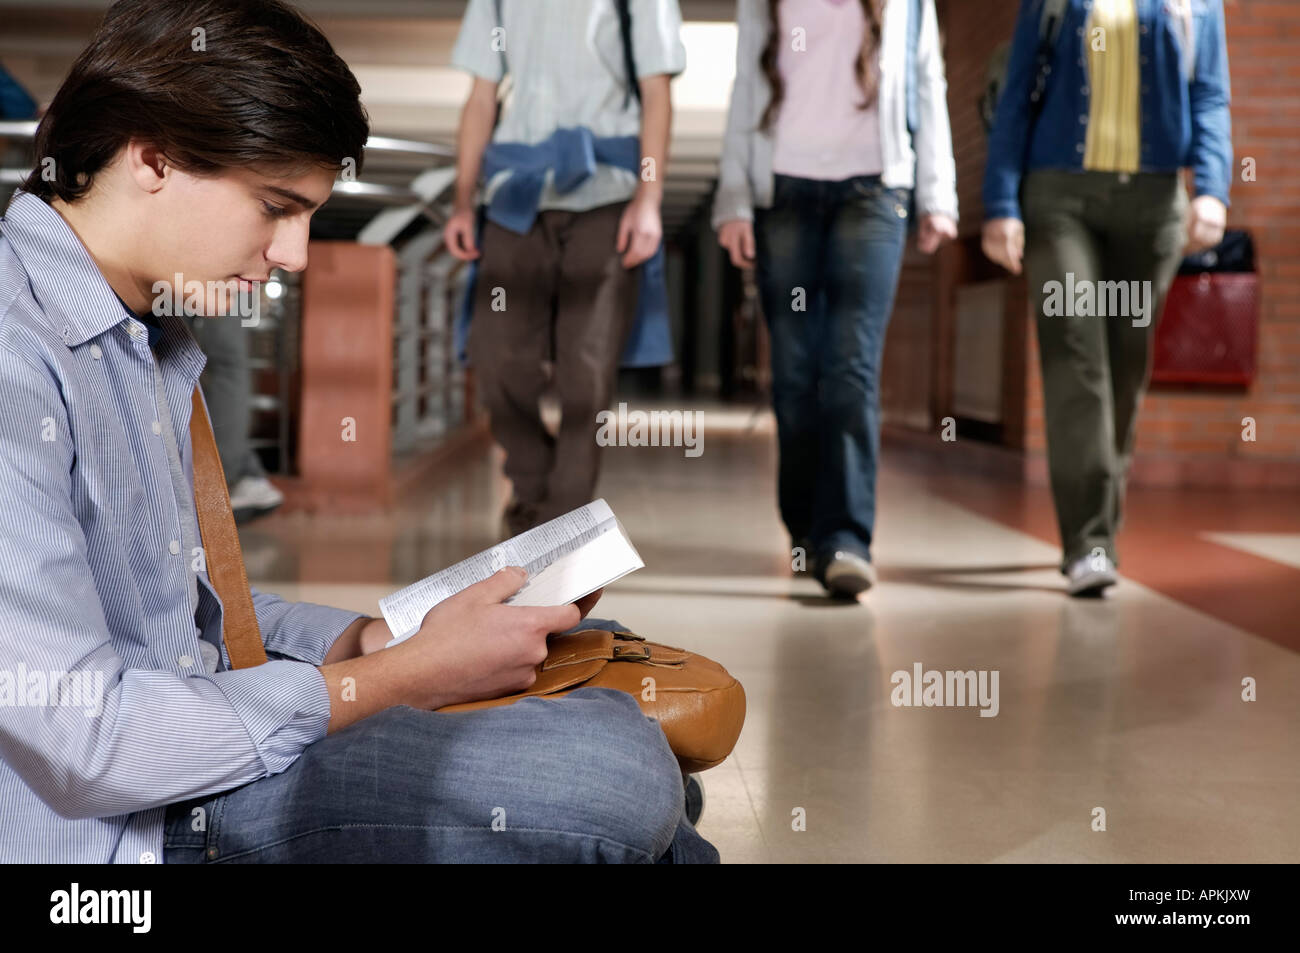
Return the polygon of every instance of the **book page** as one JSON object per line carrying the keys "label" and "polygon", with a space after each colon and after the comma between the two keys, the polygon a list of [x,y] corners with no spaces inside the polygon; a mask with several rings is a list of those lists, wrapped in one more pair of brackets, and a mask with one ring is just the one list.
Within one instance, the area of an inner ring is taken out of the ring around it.
{"label": "book page", "polygon": [[528,572],[528,581],[506,604],[537,606],[562,605],[571,602],[644,565],[606,502],[602,498],[460,562],[380,600],[379,606],[394,636],[390,647],[415,633],[430,609],[446,598],[508,566],[521,566]]}

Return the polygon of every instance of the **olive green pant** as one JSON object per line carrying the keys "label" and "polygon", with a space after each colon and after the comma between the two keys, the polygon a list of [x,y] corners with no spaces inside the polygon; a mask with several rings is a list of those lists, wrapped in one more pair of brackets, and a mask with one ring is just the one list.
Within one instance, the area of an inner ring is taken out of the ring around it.
{"label": "olive green pant", "polygon": [[1121,525],[1125,482],[1135,440],[1137,412],[1149,378],[1154,330],[1165,295],[1180,262],[1185,239],[1186,193],[1178,175],[1052,171],[1033,171],[1025,179],[1022,202],[1026,234],[1025,268],[1031,300],[1037,312],[1038,343],[1042,373],[1050,479],[1063,551],[1062,567],[1099,549],[1119,565],[1114,542]]}

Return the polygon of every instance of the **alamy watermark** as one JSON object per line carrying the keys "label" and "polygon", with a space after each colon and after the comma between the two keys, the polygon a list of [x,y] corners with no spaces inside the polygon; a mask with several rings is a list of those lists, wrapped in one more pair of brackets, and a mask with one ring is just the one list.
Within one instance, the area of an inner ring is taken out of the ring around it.
{"label": "alamy watermark", "polygon": [[596,441],[599,446],[683,446],[685,457],[699,457],[703,451],[703,411],[628,410],[626,402],[619,402],[617,412],[603,409],[595,415],[598,426]]}
{"label": "alamy watermark", "polygon": [[151,308],[153,316],[240,317],[242,327],[255,327],[260,322],[260,292],[257,284],[236,279],[203,282],[196,280],[184,281],[182,273],[175,273],[173,282],[157,281],[151,286],[154,299]]}
{"label": "alamy watermark", "polygon": [[51,895],[50,923],[64,925],[91,924],[101,925],[108,924],[130,925],[134,933],[149,933],[151,928],[151,905],[152,893],[150,889],[106,890],[81,889],[79,883],[73,882],[68,890],[56,890]]}
{"label": "alamy watermark", "polygon": [[99,670],[70,672],[58,670],[29,669],[20,661],[14,669],[0,669],[0,707],[82,707],[85,717],[96,717],[103,711],[105,673]]}
{"label": "alamy watermark", "polygon": [[890,681],[895,686],[891,694],[891,703],[896,707],[980,707],[980,717],[995,717],[999,710],[999,670],[969,670],[923,671],[922,663],[916,661],[911,672],[899,670],[892,673]]}
{"label": "alamy watermark", "polygon": [[1076,280],[1074,272],[1067,272],[1065,282],[1049,281],[1044,284],[1043,314],[1047,317],[1115,317],[1130,318],[1133,327],[1147,327],[1151,322],[1155,306],[1152,281],[1108,281]]}

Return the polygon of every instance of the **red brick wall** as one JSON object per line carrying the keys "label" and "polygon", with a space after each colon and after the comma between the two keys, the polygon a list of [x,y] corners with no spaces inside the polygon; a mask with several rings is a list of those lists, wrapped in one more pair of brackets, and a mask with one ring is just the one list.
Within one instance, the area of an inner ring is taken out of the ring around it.
{"label": "red brick wall", "polygon": [[[1258,375],[1249,390],[1228,391],[1165,387],[1150,391],[1141,414],[1134,478],[1137,483],[1296,484],[1300,466],[1300,155],[1300,4],[1290,0],[1228,0],[1226,10],[1233,99],[1233,138],[1237,167],[1228,226],[1250,228],[1256,240],[1261,286]],[[1019,4],[1011,0],[937,0],[945,46],[963,235],[977,235],[982,218],[980,192],[985,156],[985,136],[976,111],[989,56],[995,46],[1009,37]],[[1040,455],[1044,446],[1040,384],[1035,351],[1026,376],[1026,449]],[[925,276],[934,266],[909,257],[912,280],[900,287],[898,318],[923,306]],[[1257,160],[1257,182],[1241,182],[1241,161],[1248,156]],[[912,340],[908,361],[915,362],[915,319],[905,317],[900,332]],[[887,352],[883,386],[909,369],[890,359]],[[1242,441],[1242,417],[1256,419],[1256,442]]]}

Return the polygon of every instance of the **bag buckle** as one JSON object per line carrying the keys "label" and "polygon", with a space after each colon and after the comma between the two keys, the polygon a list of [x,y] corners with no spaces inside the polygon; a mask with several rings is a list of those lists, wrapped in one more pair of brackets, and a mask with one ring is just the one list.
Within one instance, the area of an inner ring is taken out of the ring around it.
{"label": "bag buckle", "polygon": [[642,644],[631,646],[623,646],[616,644],[612,646],[612,661],[648,661],[651,657],[650,645]]}

